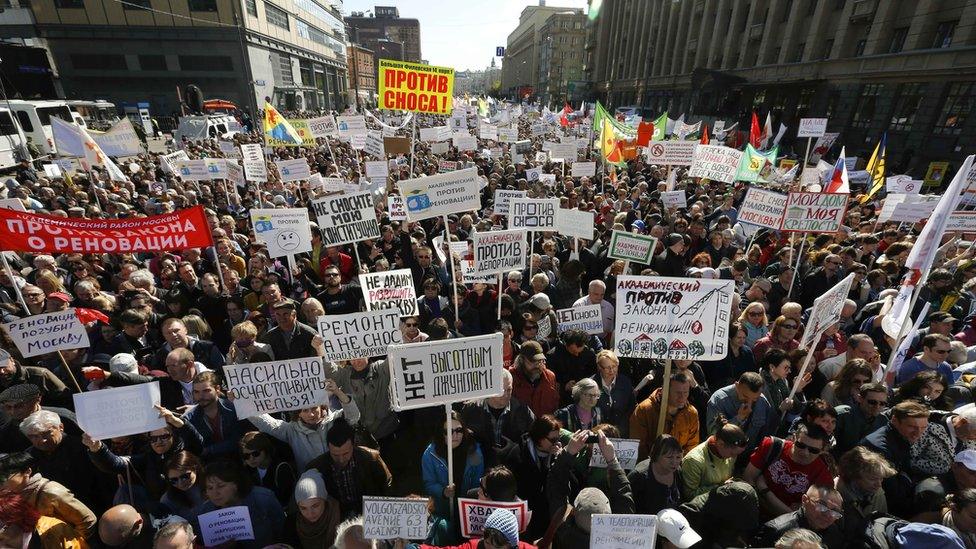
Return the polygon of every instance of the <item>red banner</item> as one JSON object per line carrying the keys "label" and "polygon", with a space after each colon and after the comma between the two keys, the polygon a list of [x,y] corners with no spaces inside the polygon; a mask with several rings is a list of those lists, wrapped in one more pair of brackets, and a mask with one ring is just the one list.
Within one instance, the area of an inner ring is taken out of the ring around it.
{"label": "red banner", "polygon": [[152,251],[166,251],[213,246],[212,236],[207,223],[203,206],[197,206],[169,214],[149,217],[125,219],[77,219],[0,209],[0,251],[15,251],[63,253],[68,252],[91,253],[130,253]]}

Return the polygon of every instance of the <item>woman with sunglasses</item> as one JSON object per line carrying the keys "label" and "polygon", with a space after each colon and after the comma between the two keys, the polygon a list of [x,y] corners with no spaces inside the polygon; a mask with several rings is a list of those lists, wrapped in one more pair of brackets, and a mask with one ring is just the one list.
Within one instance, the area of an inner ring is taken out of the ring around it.
{"label": "woman with sunglasses", "polygon": [[812,372],[808,371],[802,380],[800,380],[797,394],[792,398],[787,398],[791,390],[791,385],[788,380],[793,367],[792,363],[787,353],[778,349],[772,349],[762,358],[760,373],[765,381],[762,392],[770,404],[771,413],[775,414],[775,419],[777,424],[783,425],[780,419],[785,417],[787,421],[784,427],[789,425],[792,419],[790,416],[796,415],[802,408],[805,401],[802,390],[812,379]]}
{"label": "woman with sunglasses", "polygon": [[872,369],[865,359],[855,358],[850,360],[843,366],[834,379],[826,385],[821,394],[821,398],[831,405],[836,406],[843,404],[853,406],[855,405],[853,394],[857,392],[862,384],[871,382],[874,374]]}
{"label": "woman with sunglasses", "polygon": [[203,466],[198,457],[192,453],[185,451],[180,451],[171,456],[164,464],[165,477],[168,484],[168,488],[159,501],[172,513],[190,521],[193,517],[192,509],[204,503],[206,499],[203,493],[202,483],[198,482],[202,477]]}
{"label": "woman with sunglasses", "polygon": [[[432,518],[446,520],[453,516],[451,512],[456,494],[465,494],[469,491],[480,486],[480,480],[485,470],[484,457],[480,446],[476,441],[472,432],[465,427],[458,412],[451,411],[450,433],[451,449],[447,448],[446,440],[448,423],[445,419],[444,427],[435,434],[431,443],[427,447],[422,456],[422,476],[426,494],[433,500],[435,509]],[[447,452],[453,452],[453,479],[456,484],[449,484]],[[455,532],[453,526],[446,531]]]}
{"label": "woman with sunglasses", "polygon": [[799,342],[797,336],[800,326],[797,320],[782,315],[774,321],[772,329],[768,335],[757,340],[752,349],[755,359],[757,363],[761,362],[765,353],[772,349],[779,349],[788,352],[795,350],[799,347]]}
{"label": "woman with sunglasses", "polygon": [[282,506],[286,506],[292,496],[297,477],[294,467],[288,462],[277,457],[272,438],[264,433],[252,431],[244,434],[239,443],[240,451],[244,465],[251,474],[251,480],[254,485],[264,487],[274,492]]}
{"label": "woman with sunglasses", "polygon": [[738,319],[739,324],[745,332],[745,346],[751,349],[754,346],[755,342],[769,334],[768,321],[766,314],[765,306],[760,302],[756,301],[748,304],[744,309]]}

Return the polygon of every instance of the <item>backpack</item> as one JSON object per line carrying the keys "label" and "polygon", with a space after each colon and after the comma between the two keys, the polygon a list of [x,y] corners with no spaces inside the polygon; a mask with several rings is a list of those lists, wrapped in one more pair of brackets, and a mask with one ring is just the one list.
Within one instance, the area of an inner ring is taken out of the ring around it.
{"label": "backpack", "polygon": [[770,436],[772,444],[765,458],[763,465],[760,470],[762,472],[766,471],[773,462],[781,456],[785,443],[784,439],[774,436]]}

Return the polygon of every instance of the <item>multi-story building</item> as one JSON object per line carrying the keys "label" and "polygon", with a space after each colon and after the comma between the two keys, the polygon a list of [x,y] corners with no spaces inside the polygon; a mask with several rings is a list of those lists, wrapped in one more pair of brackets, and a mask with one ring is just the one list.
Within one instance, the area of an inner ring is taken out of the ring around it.
{"label": "multi-story building", "polygon": [[384,39],[402,44],[402,60],[418,63],[422,62],[420,37],[420,25],[418,20],[414,18],[401,18],[397,7],[375,6],[372,15],[368,16],[363,12],[354,12],[349,16],[345,17],[345,22],[349,30],[350,40],[376,52],[379,50],[377,42]]}
{"label": "multi-story building", "polygon": [[930,161],[958,161],[976,148],[976,117],[970,116],[976,96],[976,0],[916,1],[862,0],[604,0],[588,28],[586,74],[593,87],[591,95],[614,106],[643,105],[655,113],[666,110],[673,114],[746,122],[750,111],[771,112],[776,127],[781,120],[791,129],[783,142],[788,148],[800,117],[828,117],[828,131],[839,132],[849,155],[866,156],[883,132],[887,132],[889,173],[921,174]]}
{"label": "multi-story building", "polygon": [[201,88],[205,97],[231,100],[253,113],[267,97],[282,109],[343,108],[346,103],[345,31],[341,16],[333,4],[312,0],[133,0],[11,0],[0,16],[0,32],[6,39],[39,44],[48,49],[56,65],[62,87],[68,98],[105,98],[118,104],[148,102],[154,114],[179,113],[178,89],[193,83]]}
{"label": "multi-story building", "polygon": [[544,0],[540,0],[540,6],[528,6],[521,12],[518,26],[508,35],[502,71],[502,92],[515,97],[535,96],[539,94],[539,82],[542,39],[540,29],[552,15],[561,13],[574,14],[583,14],[583,9],[546,6]]}
{"label": "multi-story building", "polygon": [[347,48],[347,55],[349,67],[349,86],[350,96],[358,107],[372,105],[376,99],[377,84],[376,80],[377,76],[376,67],[374,61],[374,52],[357,44],[350,44]]}
{"label": "multi-story building", "polygon": [[551,15],[539,29],[540,41],[539,47],[540,55],[538,83],[538,93],[542,102],[551,106],[561,106],[567,101],[575,101],[582,89],[577,90],[578,83],[582,81],[583,49],[585,38],[584,24],[587,18],[582,12],[566,12]]}

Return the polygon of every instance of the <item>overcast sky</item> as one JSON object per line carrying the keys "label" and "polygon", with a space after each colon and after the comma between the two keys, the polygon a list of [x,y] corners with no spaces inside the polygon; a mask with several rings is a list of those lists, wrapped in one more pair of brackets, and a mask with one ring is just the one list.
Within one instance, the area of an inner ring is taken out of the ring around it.
{"label": "overcast sky", "polygon": [[[373,6],[397,6],[401,17],[418,19],[420,23],[422,58],[435,65],[450,66],[458,70],[482,70],[490,64],[497,46],[505,46],[508,34],[514,30],[524,7],[531,5],[538,5],[538,1],[517,0],[343,0],[343,16],[353,11],[373,10]],[[586,8],[587,0],[547,0],[546,5],[551,6]]]}

